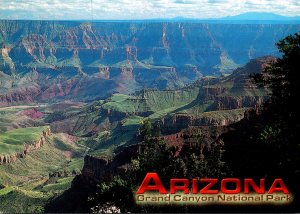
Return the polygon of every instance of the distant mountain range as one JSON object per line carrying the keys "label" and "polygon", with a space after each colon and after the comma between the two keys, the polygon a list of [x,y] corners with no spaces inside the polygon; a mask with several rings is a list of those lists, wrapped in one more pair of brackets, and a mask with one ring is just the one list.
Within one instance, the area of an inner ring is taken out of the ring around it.
{"label": "distant mountain range", "polygon": [[78,20],[76,21],[84,22],[88,21],[95,22],[125,22],[142,23],[149,22],[153,23],[153,22],[157,23],[162,22],[181,22],[204,23],[209,23],[232,24],[300,24],[300,16],[283,16],[278,14],[267,12],[249,12],[245,13],[239,14],[238,15],[222,17],[218,18],[189,18],[181,16],[170,18],[157,18],[149,19],[117,20]]}
{"label": "distant mountain range", "polygon": [[199,18],[186,18],[181,16],[172,18],[173,19],[154,19],[154,21],[166,21],[175,22],[179,21],[192,22],[197,22],[218,23],[224,23],[228,24],[232,23],[239,24],[289,24],[299,24],[300,22],[300,16],[284,16],[273,13],[267,12],[246,12],[248,13],[244,13],[237,15],[218,18],[203,19]]}
{"label": "distant mountain range", "polygon": [[272,13],[266,12],[249,12],[241,14],[234,16],[230,16],[222,18],[219,18],[219,20],[264,20],[281,21],[300,21],[300,16],[288,17],[290,16],[284,16]]}

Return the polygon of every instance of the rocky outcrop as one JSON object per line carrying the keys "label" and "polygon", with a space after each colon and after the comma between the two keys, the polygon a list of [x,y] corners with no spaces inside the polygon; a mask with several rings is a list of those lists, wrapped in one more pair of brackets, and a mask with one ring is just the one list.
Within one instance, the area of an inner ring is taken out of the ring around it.
{"label": "rocky outcrop", "polygon": [[40,139],[35,142],[34,142],[31,144],[25,144],[24,146],[24,150],[22,151],[11,154],[4,155],[0,155],[0,165],[7,164],[14,162],[18,159],[16,158],[25,158],[26,156],[27,155],[33,151],[38,149],[42,147],[46,142],[47,138],[51,135],[51,129],[49,128],[42,132]]}
{"label": "rocky outcrop", "polygon": [[110,166],[110,161],[106,159],[102,158],[98,158],[91,156],[87,155],[84,159],[84,165],[82,171],[82,176],[89,180],[98,181],[102,180],[101,181],[111,178],[112,170]]}
{"label": "rocky outcrop", "polygon": [[263,103],[268,99],[268,96],[240,96],[236,97],[232,96],[218,96],[213,99],[214,101],[213,105],[211,106],[209,110],[215,110],[219,111],[222,110],[226,110],[242,108],[247,108],[251,107],[258,108],[262,107]]}
{"label": "rocky outcrop", "polygon": [[258,113],[260,109],[254,108],[256,109],[239,109],[226,111],[212,112],[206,112],[198,116],[186,114],[176,114],[163,118],[155,123],[159,126],[162,133],[169,134],[173,133],[177,133],[184,129],[191,127],[199,127],[204,126],[209,127],[213,126],[214,127],[227,126],[231,124],[235,123],[241,120],[248,115],[253,111]]}
{"label": "rocky outcrop", "polygon": [[14,63],[12,59],[10,58],[9,53],[11,49],[10,47],[4,45],[1,51],[1,54],[4,61],[8,66],[11,74],[14,75],[16,75],[16,72]]}
{"label": "rocky outcrop", "polygon": [[87,181],[93,183],[95,183],[103,181],[110,181],[113,177],[115,175],[119,173],[124,173],[126,170],[126,166],[130,163],[132,159],[137,157],[141,150],[142,146],[141,144],[135,144],[137,145],[133,145],[126,147],[113,158],[96,157],[92,156],[89,155],[85,156],[83,169],[82,170],[81,177],[85,179]]}
{"label": "rocky outcrop", "polygon": [[101,66],[100,68],[99,66],[99,75],[101,78],[108,79],[110,78],[110,68],[109,67],[105,67]]}
{"label": "rocky outcrop", "polygon": [[132,80],[134,78],[133,73],[133,68],[131,67],[124,67],[126,66],[120,68],[121,73],[121,77],[119,77],[123,80]]}
{"label": "rocky outcrop", "polygon": [[0,92],[0,107],[7,106],[17,105],[22,104],[29,104],[33,103],[35,99],[40,93],[40,88],[38,85],[34,84],[30,85],[32,86],[26,87],[22,87],[15,89],[11,89],[4,92]]}

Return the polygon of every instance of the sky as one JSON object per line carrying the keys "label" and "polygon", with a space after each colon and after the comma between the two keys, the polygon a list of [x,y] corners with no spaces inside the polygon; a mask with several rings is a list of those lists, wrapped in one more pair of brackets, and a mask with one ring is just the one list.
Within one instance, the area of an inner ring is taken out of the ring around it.
{"label": "sky", "polygon": [[71,1],[63,0],[0,0],[0,19],[31,19],[54,20],[109,20],[113,19],[120,20],[147,19],[183,17],[188,18],[217,18],[236,15],[247,12],[270,12],[286,16],[300,16],[300,0],[69,0]]}

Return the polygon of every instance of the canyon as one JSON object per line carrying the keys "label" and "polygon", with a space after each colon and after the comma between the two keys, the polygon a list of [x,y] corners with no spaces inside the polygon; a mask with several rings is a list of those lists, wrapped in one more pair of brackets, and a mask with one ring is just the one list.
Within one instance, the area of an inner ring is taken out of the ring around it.
{"label": "canyon", "polygon": [[70,99],[80,101],[88,101],[107,98],[115,92],[129,94],[144,88],[173,89],[182,87],[204,76],[225,74],[245,64],[252,59],[268,55],[279,56],[274,43],[285,36],[299,31],[300,26],[296,24],[285,25],[253,24],[216,24],[180,22],[147,22],[143,23],[135,22],[96,22],[92,23],[72,21],[14,21],[0,20],[0,46],[1,50],[0,59],[0,106],[18,105],[24,103],[53,101]]}

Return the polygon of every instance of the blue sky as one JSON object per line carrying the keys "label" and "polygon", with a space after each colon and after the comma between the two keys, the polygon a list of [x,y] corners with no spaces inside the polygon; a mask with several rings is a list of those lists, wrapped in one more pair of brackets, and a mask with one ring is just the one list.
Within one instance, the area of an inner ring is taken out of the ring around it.
{"label": "blue sky", "polygon": [[288,16],[300,16],[300,0],[69,0],[71,1],[63,0],[0,0],[0,19],[66,19],[70,20],[75,19],[138,19],[165,18],[171,18],[180,16],[190,18],[215,18],[235,15],[247,12],[270,12]]}

